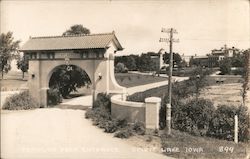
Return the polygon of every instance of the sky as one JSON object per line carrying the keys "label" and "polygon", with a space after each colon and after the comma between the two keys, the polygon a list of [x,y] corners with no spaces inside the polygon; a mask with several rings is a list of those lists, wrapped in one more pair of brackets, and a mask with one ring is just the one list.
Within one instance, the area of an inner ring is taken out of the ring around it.
{"label": "sky", "polygon": [[212,49],[220,49],[225,43],[229,47],[233,46],[242,49],[250,48],[250,13],[249,0],[154,0],[134,0],[97,0],[91,1],[67,0],[36,0],[32,1],[14,0],[2,0],[0,13],[1,23],[1,33],[12,31],[16,40],[21,40],[23,45],[30,37],[41,36],[61,35],[66,30],[75,24],[81,24],[91,30],[91,33],[103,33],[115,31],[117,37],[124,49],[118,55],[137,54],[152,51],[157,52],[162,48],[169,50],[169,43],[159,43],[159,38],[164,38],[170,35],[161,32],[162,27],[167,28],[175,28],[179,34],[174,34],[174,38],[179,39],[179,43],[174,43],[172,51],[187,55],[205,55],[211,52]]}

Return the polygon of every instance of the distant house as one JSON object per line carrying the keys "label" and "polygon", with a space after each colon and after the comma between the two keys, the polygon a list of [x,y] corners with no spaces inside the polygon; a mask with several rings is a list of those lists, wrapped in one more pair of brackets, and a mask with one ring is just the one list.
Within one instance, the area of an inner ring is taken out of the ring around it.
{"label": "distant house", "polygon": [[210,52],[212,53],[208,55],[208,66],[211,67],[218,67],[219,65],[219,61],[223,60],[223,59],[228,57],[230,58],[234,56],[235,54],[239,52],[239,49],[232,47],[233,48],[228,48],[227,45],[223,45],[225,46],[220,49],[214,49]]}
{"label": "distant house", "polygon": [[209,66],[208,62],[209,64],[208,60],[208,56],[193,56],[192,59],[192,64],[198,66],[204,67],[208,67]]}
{"label": "distant house", "polygon": [[192,56],[189,56],[182,54],[181,59],[182,57],[182,61],[183,59],[187,64],[188,67],[190,63],[190,60]]}
{"label": "distant house", "polygon": [[232,47],[233,48],[228,48],[227,45],[223,45],[225,46],[220,48],[222,49],[215,49],[211,51],[211,55],[216,56],[233,57],[233,55],[239,52],[239,49]]}

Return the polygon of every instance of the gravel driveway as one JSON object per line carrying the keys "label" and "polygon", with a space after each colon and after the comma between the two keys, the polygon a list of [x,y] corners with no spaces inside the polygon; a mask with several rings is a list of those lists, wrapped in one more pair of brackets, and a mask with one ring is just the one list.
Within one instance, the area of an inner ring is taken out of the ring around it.
{"label": "gravel driveway", "polygon": [[99,129],[91,124],[91,121],[84,118],[85,111],[81,110],[76,110],[52,108],[47,108],[45,109],[40,109],[25,111],[15,111],[9,112],[7,111],[1,112],[1,158],[7,159],[10,158],[16,159],[20,158],[27,159],[34,159],[57,158],[61,159],[70,158],[75,159],[79,158],[88,159],[164,159],[168,157],[152,152],[144,152],[128,144],[123,139],[114,138],[112,134],[108,134]]}

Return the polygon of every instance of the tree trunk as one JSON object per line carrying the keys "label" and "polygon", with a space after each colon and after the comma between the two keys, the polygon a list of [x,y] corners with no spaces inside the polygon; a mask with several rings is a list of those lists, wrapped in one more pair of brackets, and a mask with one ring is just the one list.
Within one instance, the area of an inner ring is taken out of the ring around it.
{"label": "tree trunk", "polygon": [[1,76],[2,78],[1,79],[3,80],[3,71],[2,69]]}
{"label": "tree trunk", "polygon": [[22,78],[24,81],[24,72],[22,72]]}

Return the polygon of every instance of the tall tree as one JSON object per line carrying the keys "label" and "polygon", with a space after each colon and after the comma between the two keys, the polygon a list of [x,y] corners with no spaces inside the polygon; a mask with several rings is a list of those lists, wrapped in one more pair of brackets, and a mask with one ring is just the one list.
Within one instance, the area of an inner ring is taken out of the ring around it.
{"label": "tall tree", "polygon": [[28,63],[28,59],[24,54],[21,58],[21,56],[18,57],[17,62],[17,68],[21,70],[23,74],[22,75],[23,80],[24,78],[24,73],[28,71],[29,67]]}
{"label": "tall tree", "polygon": [[150,54],[143,54],[145,53],[141,54],[141,55],[138,62],[138,69],[141,71],[152,71],[156,69],[154,61],[151,59]]}
{"label": "tall tree", "polygon": [[63,34],[63,36],[75,35],[84,34],[90,34],[90,30],[87,28],[83,27],[83,25],[79,24],[78,24],[71,26],[70,29],[66,30]]}
{"label": "tall tree", "polygon": [[[72,92],[77,91],[77,88],[87,86],[92,83],[91,82],[86,72],[76,66],[69,66],[73,69],[71,70],[67,70],[68,66],[62,65],[64,66],[60,66],[52,75],[49,83],[49,87],[53,89],[58,89],[61,96],[65,98]],[[79,24],[69,27],[71,28],[67,30],[63,33],[63,36],[73,35],[84,34],[90,34],[90,30],[86,28]]]}
{"label": "tall tree", "polygon": [[13,33],[11,32],[7,32],[6,34],[4,33],[3,32],[0,36],[0,69],[2,78],[3,80],[3,74],[8,72],[11,68],[10,63],[13,58],[14,58],[18,51],[20,41],[14,41]]}
{"label": "tall tree", "polygon": [[[174,65],[175,63],[178,67],[179,66],[182,60],[182,59],[179,53],[173,53],[173,59]],[[167,53],[163,55],[163,57],[164,63],[168,64],[169,62],[169,53]]]}

